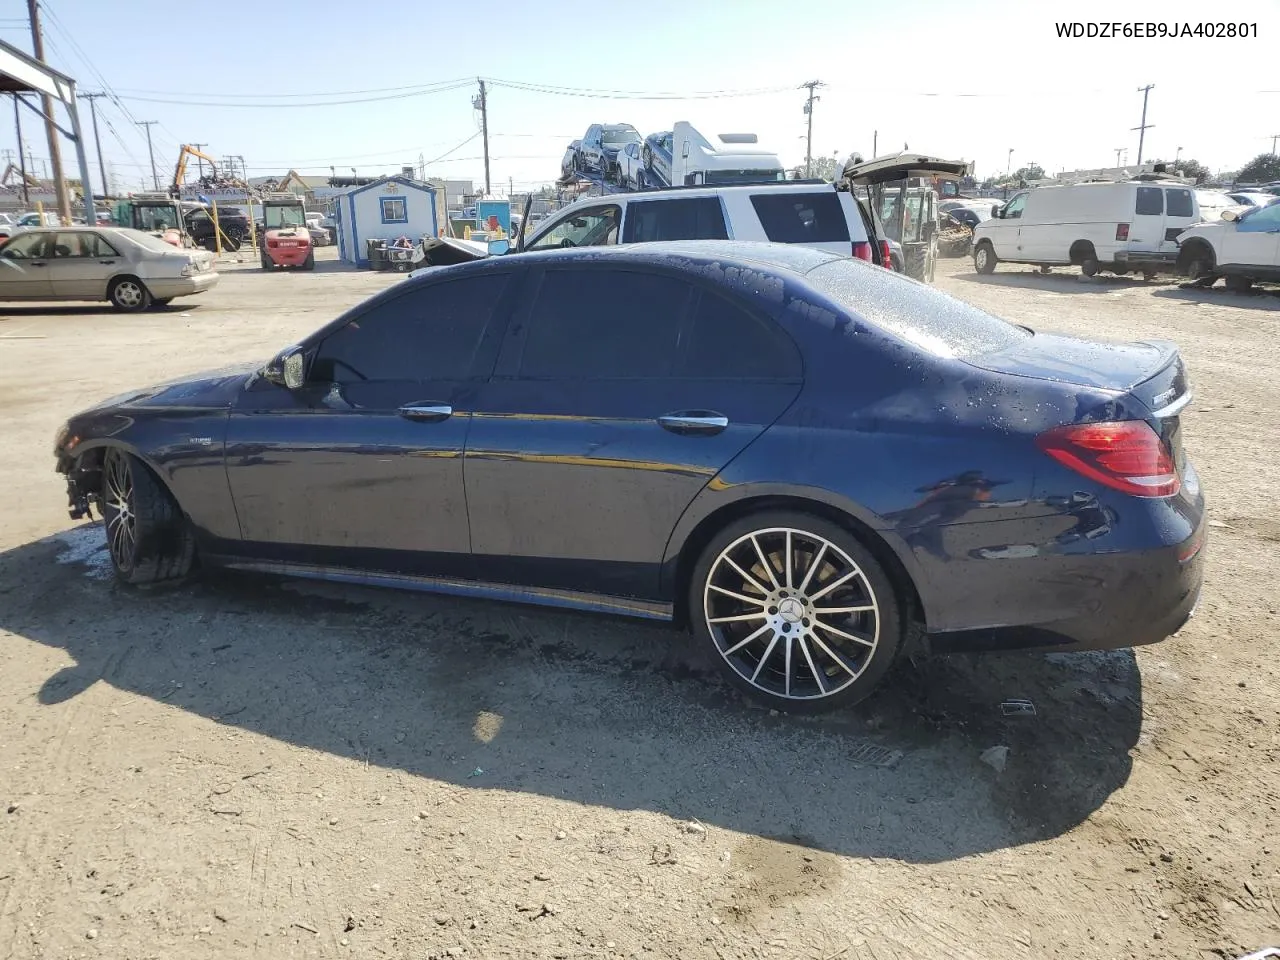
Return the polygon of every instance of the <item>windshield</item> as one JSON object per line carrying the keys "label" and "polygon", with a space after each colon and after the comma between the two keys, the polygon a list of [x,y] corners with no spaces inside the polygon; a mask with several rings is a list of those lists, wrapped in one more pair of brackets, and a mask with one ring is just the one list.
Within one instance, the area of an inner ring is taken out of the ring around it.
{"label": "windshield", "polygon": [[1230,196],[1219,193],[1207,191],[1197,191],[1197,200],[1201,208],[1222,208],[1239,205]]}
{"label": "windshield", "polygon": [[176,206],[172,205],[135,205],[133,213],[133,228],[144,231],[162,231],[179,227],[180,220]]}
{"label": "windshield", "polygon": [[641,139],[636,129],[629,125],[619,125],[615,126],[607,126],[602,129],[601,139],[603,144],[614,146],[619,146],[631,142],[635,142]]}
{"label": "windshield", "polygon": [[305,217],[302,205],[275,206],[269,206],[264,209],[264,223],[266,229],[274,229],[292,227],[300,227],[305,225]]}
{"label": "windshield", "polygon": [[818,267],[807,274],[806,279],[835,302],[884,331],[926,352],[943,357],[961,358],[1008,348],[1030,336],[1029,332],[957,299],[922,284],[914,283],[896,274],[851,260],[839,259]]}

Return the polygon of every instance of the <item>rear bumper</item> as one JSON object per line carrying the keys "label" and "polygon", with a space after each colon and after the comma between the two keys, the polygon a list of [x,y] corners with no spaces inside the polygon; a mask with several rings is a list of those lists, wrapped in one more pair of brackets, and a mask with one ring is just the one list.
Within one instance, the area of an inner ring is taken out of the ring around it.
{"label": "rear bumper", "polygon": [[215,286],[219,280],[219,276],[214,270],[189,277],[158,279],[151,279],[146,281],[147,288],[155,298],[164,299],[201,293]]}
{"label": "rear bumper", "polygon": [[305,247],[277,248],[267,248],[266,253],[269,259],[278,266],[301,266],[312,254],[312,246]]}
{"label": "rear bumper", "polygon": [[1081,611],[1069,616],[1042,622],[930,634],[931,648],[938,652],[1020,649],[1039,649],[1063,651],[1116,649],[1155,643],[1175,634],[1193,616],[1202,586],[1206,532],[1203,522],[1181,543],[1144,551],[1076,557],[1070,562],[1038,571],[1037,586],[1052,585],[1066,593],[1087,598]]}

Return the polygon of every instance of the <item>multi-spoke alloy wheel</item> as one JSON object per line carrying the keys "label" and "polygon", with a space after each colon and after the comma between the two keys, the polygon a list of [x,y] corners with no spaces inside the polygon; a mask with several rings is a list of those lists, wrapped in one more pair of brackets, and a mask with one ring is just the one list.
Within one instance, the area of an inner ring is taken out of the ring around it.
{"label": "multi-spoke alloy wheel", "polygon": [[809,516],[773,514],[759,516],[730,528],[710,546],[700,566],[697,586],[702,624],[719,660],[737,685],[785,710],[827,710],[863,697],[891,662],[899,642],[896,602],[885,575],[870,554],[847,531]]}
{"label": "multi-spoke alloy wheel", "polygon": [[103,510],[106,526],[107,541],[112,561],[119,571],[130,571],[135,565],[138,536],[137,517],[134,500],[134,485],[131,465],[126,454],[112,450],[107,456],[104,464]]}
{"label": "multi-spoke alloy wheel", "polygon": [[101,465],[102,486],[99,494],[109,554],[119,580],[131,584],[149,584],[183,577],[191,570],[195,559],[195,540],[192,528],[175,500],[143,462],[120,449],[112,448],[105,452]]}

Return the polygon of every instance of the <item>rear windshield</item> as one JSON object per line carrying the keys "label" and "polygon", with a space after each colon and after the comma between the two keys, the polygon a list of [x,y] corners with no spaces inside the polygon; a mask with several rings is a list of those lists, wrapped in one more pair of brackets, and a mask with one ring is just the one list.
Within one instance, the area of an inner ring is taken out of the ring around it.
{"label": "rear windshield", "polygon": [[1031,336],[1030,332],[922,284],[915,283],[889,271],[847,259],[839,259],[814,269],[805,276],[811,284],[834,301],[870,323],[924,351],[943,357],[963,358],[1006,349]]}
{"label": "rear windshield", "polygon": [[772,242],[787,243],[850,242],[850,236],[844,210],[833,188],[806,193],[777,193],[752,195],[751,200],[768,240]]}

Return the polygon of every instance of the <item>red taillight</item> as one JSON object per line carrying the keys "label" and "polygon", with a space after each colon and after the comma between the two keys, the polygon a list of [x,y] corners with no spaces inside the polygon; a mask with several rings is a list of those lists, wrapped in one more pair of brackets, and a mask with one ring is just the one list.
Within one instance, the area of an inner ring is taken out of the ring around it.
{"label": "red taillight", "polygon": [[273,238],[268,241],[268,247],[275,248],[279,246],[279,242]]}
{"label": "red taillight", "polygon": [[1127,494],[1144,497],[1164,497],[1176,494],[1180,488],[1180,479],[1168,448],[1151,427],[1142,420],[1068,425],[1052,429],[1038,436],[1035,441],[1040,449],[1058,462],[1083,475]]}
{"label": "red taillight", "polygon": [[856,241],[852,243],[852,256],[854,258],[869,262],[873,261],[871,242],[863,241]]}
{"label": "red taillight", "polygon": [[888,240],[881,240],[879,243],[881,255],[881,264],[884,268],[892,270],[893,268],[891,249]]}
{"label": "red taillight", "polygon": [[1115,240],[1118,241],[1127,241],[1129,234],[1130,224],[1126,223],[1120,223],[1116,225]]}

